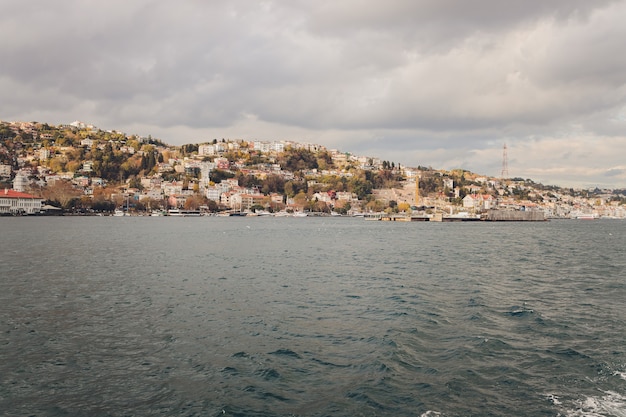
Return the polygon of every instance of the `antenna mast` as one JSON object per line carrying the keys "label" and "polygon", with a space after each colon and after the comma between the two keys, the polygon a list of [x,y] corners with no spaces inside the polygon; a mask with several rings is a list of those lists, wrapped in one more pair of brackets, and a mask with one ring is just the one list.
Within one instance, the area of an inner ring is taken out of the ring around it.
{"label": "antenna mast", "polygon": [[415,186],[415,206],[418,207],[419,207],[419,184],[420,176],[418,175],[416,175]]}
{"label": "antenna mast", "polygon": [[508,166],[507,146],[504,142],[503,148],[502,165],[501,178],[503,179],[509,177]]}

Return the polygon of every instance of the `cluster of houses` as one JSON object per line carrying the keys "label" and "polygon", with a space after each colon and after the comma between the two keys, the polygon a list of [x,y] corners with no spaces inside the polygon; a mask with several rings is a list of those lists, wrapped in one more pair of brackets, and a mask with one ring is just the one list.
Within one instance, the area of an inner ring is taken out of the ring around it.
{"label": "cluster of houses", "polygon": [[[309,182],[309,189],[322,176],[352,177],[355,169],[366,170],[380,170],[384,165],[379,159],[355,155],[325,148],[319,145],[285,141],[222,141],[198,145],[193,155],[184,157],[166,147],[157,147],[159,154],[167,156],[155,164],[155,174],[139,178],[140,187],[127,184],[112,196],[137,201],[162,201],[172,208],[183,208],[188,200],[198,193],[226,209],[246,211],[255,206],[270,207],[280,209],[302,210],[302,202],[277,193],[263,194],[258,188],[240,186],[236,179],[213,180],[215,171],[236,170],[263,180],[274,174],[285,181],[294,180],[294,173],[282,169],[276,162],[276,157],[288,148],[327,153],[332,159],[332,168],[307,170],[303,173]],[[393,169],[407,180],[402,189],[374,190],[374,197],[387,207],[393,202],[451,213],[466,212],[475,213],[498,208],[545,211],[547,217],[571,217],[581,215],[588,216],[625,218],[624,206],[609,193],[588,198],[578,197],[557,191],[545,192],[525,183],[477,176],[469,173],[470,183],[459,186],[446,171],[429,170],[428,175],[440,176],[443,184],[442,190],[422,196],[413,184],[425,173],[421,170],[399,166]],[[14,172],[13,166],[7,163],[0,163],[0,180],[12,178],[12,189],[5,189],[0,196],[0,214],[33,214],[42,210],[42,199],[29,194],[34,183],[42,186],[49,185],[60,179],[69,180],[87,196],[93,195],[95,188],[107,186],[105,180],[93,175],[93,161],[86,160],[73,172],[54,172],[46,162],[55,154],[76,151],[73,146],[42,146],[43,141],[52,141],[55,136],[49,133],[40,133],[34,123],[10,123],[11,130],[38,138],[28,153],[24,149],[17,159],[18,170]],[[125,141],[102,141],[89,135],[98,131],[96,127],[79,122],[75,122],[65,127],[84,132],[85,136],[80,141],[80,148],[101,149],[108,145],[120,152],[130,155],[142,155],[142,147],[131,146]],[[341,191],[319,192],[307,195],[309,201],[321,202],[332,208],[350,206],[353,211],[364,211],[364,203],[353,193]],[[267,156],[265,162],[249,166],[243,155],[260,154]],[[529,199],[521,200],[508,192],[514,187],[525,192]],[[185,181],[170,179],[169,173],[188,174]],[[241,159],[233,158],[233,154],[239,155]]]}

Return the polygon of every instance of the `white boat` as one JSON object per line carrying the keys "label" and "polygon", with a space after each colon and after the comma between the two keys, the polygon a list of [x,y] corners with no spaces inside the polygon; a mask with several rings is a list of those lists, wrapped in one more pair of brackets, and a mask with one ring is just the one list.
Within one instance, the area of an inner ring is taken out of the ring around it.
{"label": "white boat", "polygon": [[306,212],[295,212],[294,214],[293,212],[293,217],[306,217],[308,216]]}
{"label": "white boat", "polygon": [[577,221],[578,220],[592,220],[597,219],[597,216],[594,214],[580,214],[576,216]]}
{"label": "white boat", "polygon": [[595,213],[582,212],[576,211],[578,212],[573,212],[570,217],[574,219],[581,220],[593,220],[598,218],[598,215]]}
{"label": "white boat", "polygon": [[123,210],[119,209],[116,209],[113,214],[113,216],[118,217],[126,216],[126,214]]}

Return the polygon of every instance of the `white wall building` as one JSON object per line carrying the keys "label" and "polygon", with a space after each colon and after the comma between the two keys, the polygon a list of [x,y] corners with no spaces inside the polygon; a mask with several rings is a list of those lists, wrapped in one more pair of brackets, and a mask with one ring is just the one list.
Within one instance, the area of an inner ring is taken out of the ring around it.
{"label": "white wall building", "polygon": [[42,199],[31,195],[13,190],[5,189],[0,192],[0,214],[36,214],[40,212],[42,207]]}
{"label": "white wall building", "polygon": [[22,171],[18,171],[18,172],[15,177],[13,183],[13,188],[15,191],[22,192],[26,191],[30,183],[28,178],[28,174]]}
{"label": "white wall building", "polygon": [[11,166],[7,164],[0,164],[0,177],[10,177],[11,173]]}

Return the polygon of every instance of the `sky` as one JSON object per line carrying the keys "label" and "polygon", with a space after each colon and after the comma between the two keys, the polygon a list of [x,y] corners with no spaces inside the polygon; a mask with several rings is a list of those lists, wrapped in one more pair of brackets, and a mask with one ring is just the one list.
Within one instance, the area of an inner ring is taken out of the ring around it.
{"label": "sky", "polygon": [[0,2],[0,120],[64,124],[78,120],[105,129],[158,138],[171,145],[208,142],[214,139],[287,140],[318,144],[352,154],[374,157],[410,167],[429,166],[438,169],[465,169],[484,175],[501,176],[505,143],[509,177],[527,178],[549,185],[580,188],[626,188],[626,0],[553,0],[531,1],[478,0],[315,0],[254,1],[162,0],[81,0],[29,1],[7,0]]}

